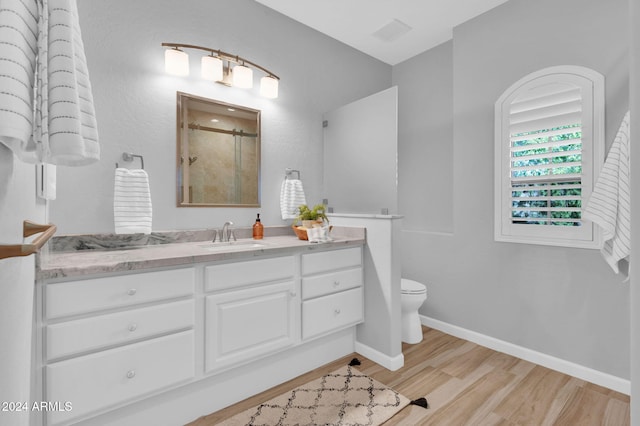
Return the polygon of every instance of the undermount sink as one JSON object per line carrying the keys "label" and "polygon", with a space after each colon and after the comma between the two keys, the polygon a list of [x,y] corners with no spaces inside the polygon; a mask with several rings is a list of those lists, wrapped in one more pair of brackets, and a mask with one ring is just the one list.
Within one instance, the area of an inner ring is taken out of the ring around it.
{"label": "undermount sink", "polygon": [[262,248],[267,246],[267,244],[253,240],[238,240],[240,241],[218,242],[213,242],[205,244],[200,245],[200,247],[206,250],[213,251],[231,251],[246,250]]}

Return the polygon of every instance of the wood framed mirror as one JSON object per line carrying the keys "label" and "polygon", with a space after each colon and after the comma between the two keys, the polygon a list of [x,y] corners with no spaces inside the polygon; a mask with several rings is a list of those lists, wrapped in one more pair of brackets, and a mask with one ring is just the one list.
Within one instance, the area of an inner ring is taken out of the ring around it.
{"label": "wood framed mirror", "polygon": [[260,207],[260,111],[184,93],[177,91],[177,206],[182,207]]}

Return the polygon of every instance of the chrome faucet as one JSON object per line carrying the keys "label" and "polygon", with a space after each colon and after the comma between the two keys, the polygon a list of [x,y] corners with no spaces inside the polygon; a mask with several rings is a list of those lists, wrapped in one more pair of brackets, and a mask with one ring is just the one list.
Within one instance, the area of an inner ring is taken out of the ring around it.
{"label": "chrome faucet", "polygon": [[224,242],[228,242],[230,241],[230,237],[233,237],[234,242],[236,239],[235,234],[234,234],[232,229],[228,227],[233,226],[233,222],[229,221],[228,221],[224,223],[223,227],[220,232],[219,239],[219,241]]}

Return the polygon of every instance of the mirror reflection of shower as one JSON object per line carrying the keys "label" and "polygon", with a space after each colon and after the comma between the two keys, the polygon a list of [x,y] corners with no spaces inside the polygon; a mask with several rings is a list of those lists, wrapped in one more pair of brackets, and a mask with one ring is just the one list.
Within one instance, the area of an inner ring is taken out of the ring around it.
{"label": "mirror reflection of shower", "polygon": [[181,135],[178,147],[179,151],[178,196],[180,206],[259,206],[259,175],[260,163],[259,112],[244,110],[240,108],[218,103],[204,104],[200,99],[196,101],[188,99],[188,107],[182,116]]}
{"label": "mirror reflection of shower", "polygon": [[[244,129],[234,128],[229,130],[208,126],[201,125],[198,121],[194,121],[189,124],[190,132],[194,132],[190,136],[188,164],[182,164],[188,171],[190,184],[189,191],[189,202],[196,204],[208,203],[225,204],[247,204],[249,195],[245,192],[253,190],[248,185],[254,177],[256,154],[256,142],[257,134]],[[202,158],[202,162],[195,163],[198,158]]]}

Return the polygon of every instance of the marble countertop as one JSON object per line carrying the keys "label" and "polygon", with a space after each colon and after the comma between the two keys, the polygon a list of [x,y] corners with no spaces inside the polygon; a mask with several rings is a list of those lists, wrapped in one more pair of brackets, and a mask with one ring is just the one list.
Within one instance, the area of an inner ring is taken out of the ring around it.
{"label": "marble countertop", "polygon": [[[38,255],[36,276],[37,280],[43,280],[104,274],[163,267],[185,266],[196,263],[238,259],[248,259],[261,256],[286,254],[304,251],[322,250],[361,245],[365,243],[365,228],[335,227],[331,234],[333,241],[321,243],[312,243],[299,239],[294,235],[265,235],[264,240],[254,240],[250,238],[239,238],[236,242],[226,243],[203,241],[185,241],[148,245],[120,245],[114,249],[55,249],[43,252]],[[80,246],[87,245],[80,242]]]}

